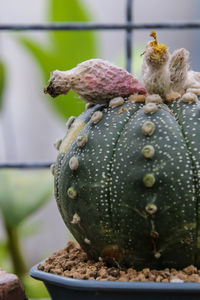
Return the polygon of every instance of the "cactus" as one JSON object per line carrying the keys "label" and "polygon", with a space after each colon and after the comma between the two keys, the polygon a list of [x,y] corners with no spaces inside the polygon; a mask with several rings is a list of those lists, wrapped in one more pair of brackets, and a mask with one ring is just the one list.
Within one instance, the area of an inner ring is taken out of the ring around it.
{"label": "cactus", "polygon": [[[132,266],[139,269],[144,267],[155,268],[163,268],[167,267],[182,268],[188,265],[193,264],[200,267],[200,232],[199,223],[200,201],[200,144],[198,134],[200,130],[200,98],[188,89],[195,88],[190,85],[186,84],[188,73],[184,74],[181,79],[184,85],[180,86],[174,67],[167,71],[173,70],[174,86],[184,89],[182,95],[176,90],[170,89],[171,96],[167,98],[161,88],[161,93],[156,95],[150,93],[146,97],[136,94],[129,97],[119,97],[102,103],[101,98],[98,105],[88,107],[79,117],[71,119],[68,125],[67,133],[59,146],[59,152],[54,171],[55,181],[55,195],[60,212],[67,227],[91,259],[98,260],[104,260],[114,265],[120,266]],[[163,46],[157,50],[157,60],[162,59],[162,51],[167,54],[167,48]],[[198,74],[181,67],[184,72],[188,72],[194,76],[197,83],[195,89],[198,90]],[[182,55],[188,52],[181,50]],[[149,81],[146,87],[149,90]],[[166,78],[171,78],[169,73]]]}

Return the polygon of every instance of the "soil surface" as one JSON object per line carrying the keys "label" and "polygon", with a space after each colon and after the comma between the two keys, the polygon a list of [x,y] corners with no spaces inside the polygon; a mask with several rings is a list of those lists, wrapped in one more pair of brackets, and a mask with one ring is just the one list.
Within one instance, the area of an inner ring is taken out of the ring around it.
{"label": "soil surface", "polygon": [[95,262],[87,259],[87,254],[80,248],[79,244],[70,241],[65,248],[58,251],[54,253],[46,259],[44,263],[38,265],[38,269],[42,271],[51,273],[71,278],[85,280],[122,281],[143,281],[166,282],[200,282],[200,272],[197,268],[192,265],[187,267],[182,270],[171,269],[167,268],[163,270],[151,270],[147,268],[140,271],[136,271],[135,269],[131,268],[125,269],[117,267],[111,267],[107,266],[105,262]]}

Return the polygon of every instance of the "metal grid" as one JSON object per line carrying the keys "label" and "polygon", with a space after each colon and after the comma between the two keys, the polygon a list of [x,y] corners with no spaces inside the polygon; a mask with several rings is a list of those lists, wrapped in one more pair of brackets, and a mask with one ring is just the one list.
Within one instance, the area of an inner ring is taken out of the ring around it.
{"label": "metal grid", "polygon": [[[126,67],[127,71],[131,72],[132,57],[132,53],[133,43],[132,44],[133,32],[136,30],[159,29],[166,29],[170,30],[179,29],[179,30],[186,29],[200,29],[200,21],[182,22],[174,22],[154,23],[148,24],[150,23],[134,24],[133,18],[134,0],[126,0],[126,19],[124,24],[109,24],[87,23],[74,22],[68,23],[59,23],[39,24],[35,25],[31,24],[7,24],[9,25],[0,24],[0,32],[3,31],[51,31],[49,30],[58,31],[86,31],[91,30],[95,31],[99,30],[103,31],[104,30],[122,30],[126,32],[125,50],[126,52]],[[49,168],[52,163],[35,162],[29,163],[24,162],[16,163],[6,163],[0,163],[0,169],[6,168],[29,169],[34,169]]]}

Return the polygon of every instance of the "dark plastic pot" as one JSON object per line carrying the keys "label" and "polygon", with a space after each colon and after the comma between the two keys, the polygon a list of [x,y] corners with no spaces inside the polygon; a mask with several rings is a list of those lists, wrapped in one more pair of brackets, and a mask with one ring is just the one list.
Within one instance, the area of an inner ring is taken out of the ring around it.
{"label": "dark plastic pot", "polygon": [[34,278],[43,281],[47,289],[53,300],[64,300],[68,299],[81,300],[92,300],[96,299],[103,300],[131,300],[129,299],[138,300],[174,300],[196,300],[200,299],[200,283],[166,283],[144,282],[127,282],[82,280],[72,279],[37,270],[37,266],[32,267],[29,274]]}

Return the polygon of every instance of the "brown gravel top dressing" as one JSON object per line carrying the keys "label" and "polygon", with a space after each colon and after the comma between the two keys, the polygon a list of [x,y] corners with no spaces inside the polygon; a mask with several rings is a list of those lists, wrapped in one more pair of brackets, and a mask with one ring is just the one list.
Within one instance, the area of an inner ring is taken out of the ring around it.
{"label": "brown gravel top dressing", "polygon": [[193,266],[192,265],[187,267],[182,270],[171,269],[167,268],[163,270],[151,270],[147,268],[140,271],[136,271],[135,269],[131,268],[126,269],[122,269],[115,267],[108,267],[105,262],[95,262],[87,259],[87,254],[80,248],[79,244],[70,241],[65,248],[58,251],[54,253],[46,259],[44,263],[38,265],[38,269],[42,271],[59,275],[70,278],[85,280],[119,281],[139,281],[170,282],[200,282],[200,270]]}

